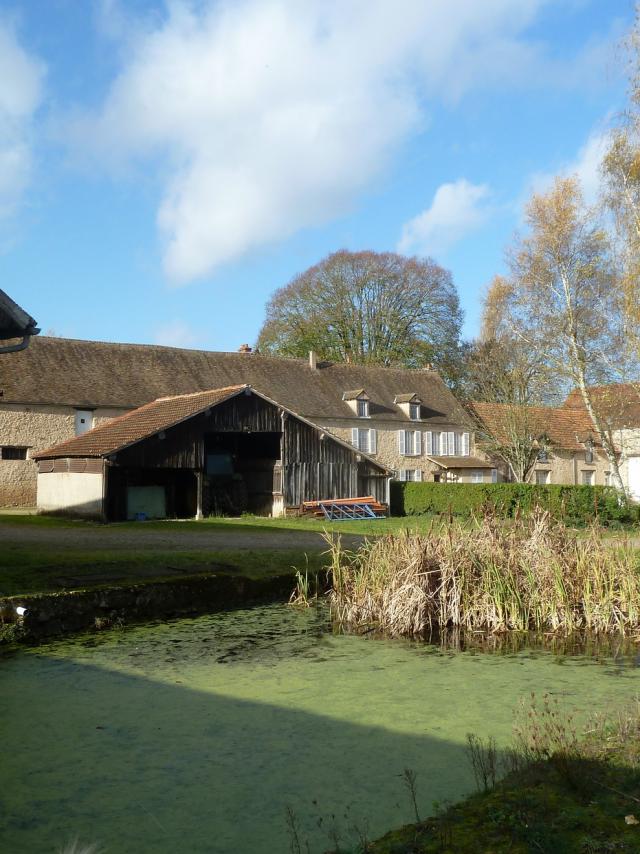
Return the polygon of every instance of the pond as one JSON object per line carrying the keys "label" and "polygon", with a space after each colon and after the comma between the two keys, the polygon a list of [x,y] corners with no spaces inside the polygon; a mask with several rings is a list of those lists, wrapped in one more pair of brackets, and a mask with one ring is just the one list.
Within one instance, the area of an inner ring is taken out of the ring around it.
{"label": "pond", "polygon": [[2,738],[0,769],[0,851],[53,852],[71,838],[99,842],[105,852],[246,852],[272,854],[291,850],[286,815],[292,809],[303,846],[308,839],[312,854],[329,849],[334,832],[345,841],[366,830],[370,838],[412,819],[412,804],[400,776],[406,767],[417,773],[418,806],[425,817],[435,801],[456,800],[475,787],[465,751],[465,734],[493,735],[501,746],[510,742],[514,710],[531,691],[548,692],[580,716],[626,704],[640,691],[640,671],[633,647],[611,645],[572,655],[507,644],[501,651],[455,650],[439,645],[332,633],[324,610],[302,611],[276,605],[69,639],[0,657],[0,731]]}

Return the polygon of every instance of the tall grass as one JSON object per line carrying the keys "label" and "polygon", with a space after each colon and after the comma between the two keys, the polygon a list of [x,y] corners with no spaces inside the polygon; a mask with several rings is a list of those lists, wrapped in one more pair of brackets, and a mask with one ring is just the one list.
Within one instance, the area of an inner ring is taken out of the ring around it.
{"label": "tall grass", "polygon": [[595,527],[579,539],[545,510],[536,510],[526,519],[518,519],[511,526],[490,516],[478,520],[471,526],[452,520],[447,527],[433,527],[424,534],[404,532],[365,542],[356,552],[343,549],[339,538],[327,534],[333,584],[330,596],[332,615],[339,622],[361,630],[379,629],[391,635],[418,635],[437,628],[454,627],[471,630],[506,631],[510,630],[567,633],[583,630],[594,632],[633,632],[640,629],[640,575],[636,551],[628,544],[611,545],[604,541]]}

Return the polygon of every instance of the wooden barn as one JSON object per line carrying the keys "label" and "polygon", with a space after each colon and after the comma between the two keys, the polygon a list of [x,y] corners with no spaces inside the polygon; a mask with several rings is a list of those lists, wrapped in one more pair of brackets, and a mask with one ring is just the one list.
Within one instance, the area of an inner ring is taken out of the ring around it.
{"label": "wooden barn", "polygon": [[391,472],[352,446],[245,384],[190,394],[160,398],[74,438],[33,455],[38,463],[38,510],[115,521],[128,519],[200,517],[213,514],[239,514],[243,512],[277,516],[308,501],[369,495],[386,503]]}

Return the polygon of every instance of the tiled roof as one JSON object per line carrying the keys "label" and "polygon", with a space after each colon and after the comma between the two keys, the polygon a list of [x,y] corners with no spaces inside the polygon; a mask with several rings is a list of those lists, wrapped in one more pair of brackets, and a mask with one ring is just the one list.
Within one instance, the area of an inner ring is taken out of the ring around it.
{"label": "tiled roof", "polygon": [[[615,429],[640,427],[640,385],[636,386],[632,384],[609,384],[611,385],[596,386],[589,389],[593,405],[597,412],[605,421],[609,428]],[[574,407],[585,411],[582,395],[579,389],[574,389],[566,399],[564,406],[568,408]]]}
{"label": "tiled roof", "polygon": [[591,436],[595,446],[599,444],[591,421],[585,410],[575,408],[531,407],[513,407],[507,404],[473,402],[470,407],[490,435],[501,442],[508,442],[509,424],[521,424],[535,436],[547,435],[551,446],[569,450],[584,450],[584,443]]}
{"label": "tiled roof", "polygon": [[242,385],[172,397],[161,398],[64,442],[33,455],[34,459],[53,457],[99,457],[107,455],[166,429],[235,395],[244,390]]}
{"label": "tiled roof", "polygon": [[132,409],[157,398],[244,384],[257,388],[282,405],[313,421],[335,418],[353,419],[352,409],[342,398],[344,390],[365,389],[371,401],[371,415],[380,420],[397,420],[402,417],[393,399],[408,388],[414,389],[422,401],[422,418],[433,423],[465,424],[468,420],[465,412],[435,371],[320,363],[317,369],[311,368],[306,360],[277,358],[258,354],[209,352],[157,346],[93,342],[38,336],[23,353],[4,355],[0,364],[0,403],[68,405],[83,409],[101,407]]}

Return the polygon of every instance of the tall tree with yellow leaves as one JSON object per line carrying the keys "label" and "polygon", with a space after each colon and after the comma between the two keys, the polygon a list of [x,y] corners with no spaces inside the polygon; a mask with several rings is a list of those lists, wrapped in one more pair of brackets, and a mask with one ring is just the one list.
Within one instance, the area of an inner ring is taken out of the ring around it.
{"label": "tall tree with yellow leaves", "polygon": [[508,255],[510,271],[501,304],[501,322],[509,332],[545,363],[558,385],[564,381],[578,388],[596,434],[608,458],[613,483],[624,493],[624,487],[612,438],[606,424],[594,407],[590,386],[609,380],[624,342],[624,316],[608,236],[585,205],[577,178],[557,178],[548,192],[533,195],[526,208],[527,233],[516,240]]}

